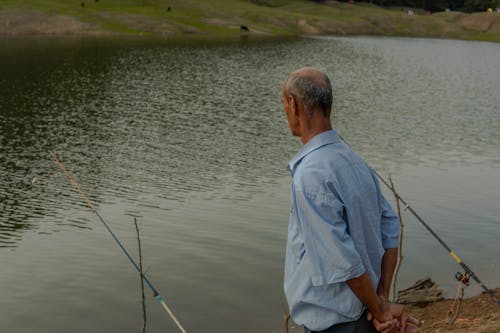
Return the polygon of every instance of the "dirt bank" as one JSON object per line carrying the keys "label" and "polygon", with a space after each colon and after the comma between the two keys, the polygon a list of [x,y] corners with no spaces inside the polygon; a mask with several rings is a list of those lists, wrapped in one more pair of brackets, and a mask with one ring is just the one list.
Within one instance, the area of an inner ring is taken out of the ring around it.
{"label": "dirt bank", "polygon": [[[449,319],[448,315],[454,300],[445,300],[431,303],[424,307],[408,306],[406,310],[421,320],[421,333],[455,332],[462,333],[468,332],[487,333],[500,333],[500,307],[495,304],[487,294],[480,294],[482,295],[463,300],[461,308],[460,314],[452,326],[448,328]],[[500,287],[494,291],[495,297],[500,298]]]}
{"label": "dirt bank", "polygon": [[53,14],[39,11],[15,8],[8,8],[0,11],[0,36],[26,36],[49,35],[65,36],[66,35],[109,35],[111,32],[102,29],[99,25],[83,22],[74,17],[66,15]]}

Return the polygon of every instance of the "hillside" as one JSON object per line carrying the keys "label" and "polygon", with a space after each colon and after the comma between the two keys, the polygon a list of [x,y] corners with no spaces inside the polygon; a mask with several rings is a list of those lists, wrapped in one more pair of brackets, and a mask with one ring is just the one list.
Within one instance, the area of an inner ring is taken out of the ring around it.
{"label": "hillside", "polygon": [[[0,4],[0,36],[67,35],[152,35],[179,38],[191,37],[196,38],[225,39],[238,38],[242,33],[252,36],[270,37],[306,34],[369,35],[438,37],[481,40],[500,42],[500,13],[484,13],[466,14],[453,12],[449,13],[436,13],[428,16],[418,10],[412,17],[402,8],[386,9],[364,3],[352,4],[329,1],[325,5],[303,0],[150,0],[74,0],[70,1],[58,0],[3,0]],[[249,32],[239,29],[243,25],[249,28]]]}

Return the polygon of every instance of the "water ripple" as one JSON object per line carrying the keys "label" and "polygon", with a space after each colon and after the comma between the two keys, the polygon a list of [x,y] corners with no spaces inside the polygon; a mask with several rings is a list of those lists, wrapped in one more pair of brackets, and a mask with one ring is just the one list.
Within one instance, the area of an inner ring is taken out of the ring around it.
{"label": "water ripple", "polygon": [[85,226],[85,220],[65,221],[64,217],[54,212],[84,205],[48,158],[48,149],[56,149],[81,183],[84,189],[98,205],[120,200],[153,209],[170,209],[175,202],[184,202],[189,193],[210,191],[224,198],[246,200],[259,191],[261,185],[272,186],[275,179],[286,174],[283,167],[299,146],[292,144],[280,105],[280,86],[287,72],[303,65],[313,65],[325,69],[334,80],[334,124],[376,167],[387,168],[399,161],[439,166],[444,160],[449,165],[481,162],[498,163],[498,146],[500,142],[499,78],[491,68],[498,68],[497,45],[484,43],[479,50],[468,43],[421,40],[363,38],[315,38],[297,41],[262,44],[222,45],[185,45],[121,44],[74,41],[56,43],[50,47],[42,42],[33,46],[15,44],[0,54],[5,74],[0,80],[0,89],[5,92],[0,103],[0,171],[2,175],[0,196],[2,244],[20,239],[23,230],[38,228],[37,219],[48,217],[58,226]]}

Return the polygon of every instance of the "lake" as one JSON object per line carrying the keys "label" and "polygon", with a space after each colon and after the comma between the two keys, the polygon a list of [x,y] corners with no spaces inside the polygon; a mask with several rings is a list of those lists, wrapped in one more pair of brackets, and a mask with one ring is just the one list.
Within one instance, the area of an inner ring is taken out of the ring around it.
{"label": "lake", "polygon": [[[500,287],[500,91],[500,44],[447,40],[363,37],[318,37],[260,42],[177,44],[154,40],[124,39],[0,39],[0,248],[1,327],[8,332],[134,332],[142,326],[139,277],[118,247],[50,158],[49,150],[54,149],[135,259],[138,252],[133,217],[139,222],[145,272],[189,332],[281,332],[283,309],[282,277],[289,207],[290,178],[284,167],[300,148],[299,140],[290,136],[280,101],[281,85],[288,73],[307,64],[327,71],[334,88],[333,126],[383,176],[391,175],[400,194],[490,288]],[[421,278],[429,275],[453,298],[459,267],[414,217],[404,212],[404,259],[397,283],[401,289]],[[175,326],[147,289],[148,332],[177,332]],[[473,282],[465,296],[481,292]],[[384,192],[394,204],[392,193]]]}

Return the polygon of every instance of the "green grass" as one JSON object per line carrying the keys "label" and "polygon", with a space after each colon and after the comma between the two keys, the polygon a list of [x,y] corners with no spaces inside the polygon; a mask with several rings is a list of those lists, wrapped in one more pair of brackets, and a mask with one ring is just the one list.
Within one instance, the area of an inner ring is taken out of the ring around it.
{"label": "green grass", "polygon": [[[160,24],[170,27],[170,35],[175,36],[200,35],[217,38],[231,38],[240,36],[239,25],[247,25],[253,33],[265,36],[289,36],[303,33],[298,24],[299,20],[305,21],[319,31],[343,31],[347,27],[354,26],[346,33],[357,34],[384,34],[388,35],[446,37],[495,41],[500,41],[500,32],[496,31],[486,33],[458,25],[454,20],[455,13],[441,13],[430,16],[418,15],[410,17],[398,7],[386,9],[365,3],[361,3],[354,5],[331,1],[328,6],[304,0],[172,0],[97,0],[84,0],[85,8],[80,7],[82,0],[2,0],[0,8],[10,7],[25,11],[39,11],[51,14],[66,15],[83,22],[90,23],[104,31],[121,34],[161,34]],[[173,9],[169,12],[165,11],[168,6]]]}

